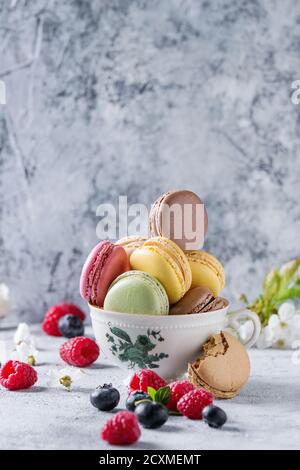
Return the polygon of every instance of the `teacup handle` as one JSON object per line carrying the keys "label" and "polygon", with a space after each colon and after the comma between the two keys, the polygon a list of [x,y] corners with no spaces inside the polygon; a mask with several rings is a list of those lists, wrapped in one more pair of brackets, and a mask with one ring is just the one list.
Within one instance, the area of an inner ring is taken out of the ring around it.
{"label": "teacup handle", "polygon": [[261,323],[258,315],[254,312],[246,308],[242,308],[234,312],[229,313],[227,316],[228,326],[238,331],[240,324],[240,320],[251,320],[253,324],[253,332],[250,338],[246,341],[241,341],[247,349],[251,347],[256,343],[261,331]]}

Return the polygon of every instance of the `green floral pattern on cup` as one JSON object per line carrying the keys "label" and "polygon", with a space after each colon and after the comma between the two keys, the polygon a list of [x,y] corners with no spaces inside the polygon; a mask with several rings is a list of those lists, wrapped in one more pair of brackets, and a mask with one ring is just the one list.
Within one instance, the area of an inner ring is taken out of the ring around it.
{"label": "green floral pattern on cup", "polygon": [[128,362],[130,368],[146,368],[153,369],[159,367],[158,363],[163,359],[168,357],[168,354],[162,352],[158,353],[150,353],[157,346],[156,342],[163,342],[164,340],[159,331],[148,329],[146,334],[137,336],[135,341],[132,340],[127,332],[119,327],[109,325],[110,333],[106,333],[107,340],[110,345],[110,350],[114,356],[118,357],[119,360],[123,362]]}

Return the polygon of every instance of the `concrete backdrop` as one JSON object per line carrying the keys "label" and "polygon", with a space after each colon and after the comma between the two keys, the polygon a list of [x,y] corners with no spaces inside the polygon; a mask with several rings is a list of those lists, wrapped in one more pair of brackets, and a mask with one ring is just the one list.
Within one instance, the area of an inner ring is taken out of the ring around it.
{"label": "concrete backdrop", "polygon": [[199,0],[64,0],[0,0],[0,79],[5,81],[7,90],[7,106],[0,106],[0,282],[6,282],[11,288],[16,315],[33,321],[41,318],[49,304],[63,300],[79,302],[78,281],[80,270],[88,251],[97,241],[95,208],[102,202],[116,202],[119,194],[128,195],[129,201],[150,204],[160,193],[170,188],[190,188],[204,199],[209,212],[209,227],[206,248],[222,260],[228,273],[226,293],[233,301],[241,291],[251,296],[258,294],[263,276],[269,268],[299,255],[300,212],[299,107],[291,102],[291,83],[300,77],[300,9],[298,0],[277,1]]}

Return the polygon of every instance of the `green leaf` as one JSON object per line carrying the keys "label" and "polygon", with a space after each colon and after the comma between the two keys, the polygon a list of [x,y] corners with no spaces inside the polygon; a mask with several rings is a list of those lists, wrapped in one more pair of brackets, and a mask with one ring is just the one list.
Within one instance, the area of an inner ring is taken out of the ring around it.
{"label": "green leaf", "polygon": [[300,279],[299,274],[300,258],[297,258],[285,264],[280,268],[271,270],[265,278],[263,286],[263,293],[247,307],[249,308],[257,313],[262,323],[262,326],[267,326],[270,316],[278,313],[278,308],[280,304],[287,300],[295,298],[300,298]]}
{"label": "green leaf", "polygon": [[293,280],[292,279],[294,275],[298,269],[300,265],[300,258],[297,258],[283,265],[280,269],[280,272],[282,279],[283,286],[286,287],[289,282]]}
{"label": "green leaf", "polygon": [[300,297],[300,287],[296,287],[292,286],[281,293],[280,295],[276,296],[275,297],[275,301],[279,303],[281,303],[289,299],[296,298]]}
{"label": "green leaf", "polygon": [[281,287],[281,276],[278,270],[274,269],[268,273],[264,281],[264,290],[263,294],[264,298],[268,301],[273,298],[280,289]]}
{"label": "green leaf", "polygon": [[152,387],[149,386],[147,389],[147,393],[149,394],[153,401],[155,401],[156,394],[156,390]]}
{"label": "green leaf", "polygon": [[295,279],[295,281],[293,285],[299,287],[300,287],[300,277],[297,276]]}
{"label": "green leaf", "polygon": [[165,386],[156,391],[155,397],[155,401],[159,403],[166,404],[169,402],[171,394],[169,386]]}
{"label": "green leaf", "polygon": [[169,415],[174,416],[182,416],[182,415],[181,413],[177,411],[169,410]]}
{"label": "green leaf", "polygon": [[122,339],[127,342],[130,343],[132,343],[130,337],[127,332],[117,327],[111,327],[110,329],[111,333],[118,337],[118,338]]}

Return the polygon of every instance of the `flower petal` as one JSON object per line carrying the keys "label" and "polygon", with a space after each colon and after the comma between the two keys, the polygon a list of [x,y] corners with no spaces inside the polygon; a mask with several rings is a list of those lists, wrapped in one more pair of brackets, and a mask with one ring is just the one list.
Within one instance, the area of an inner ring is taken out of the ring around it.
{"label": "flower petal", "polygon": [[14,344],[16,344],[16,345],[23,342],[26,343],[30,343],[31,339],[31,335],[30,330],[28,324],[24,323],[19,323],[19,324],[15,333],[14,338]]}
{"label": "flower petal", "polygon": [[280,322],[279,316],[276,314],[272,314],[269,319],[268,325],[269,327],[274,329],[274,328],[278,327],[278,326]]}
{"label": "flower petal", "polygon": [[292,302],[283,302],[285,303],[281,304],[278,310],[278,315],[281,321],[282,321],[286,323],[294,316],[296,311],[295,306]]}
{"label": "flower petal", "polygon": [[260,349],[264,349],[268,348],[272,346],[272,341],[273,337],[272,330],[268,329],[268,327],[264,327],[266,328],[263,328],[259,337],[256,343],[257,348]]}

